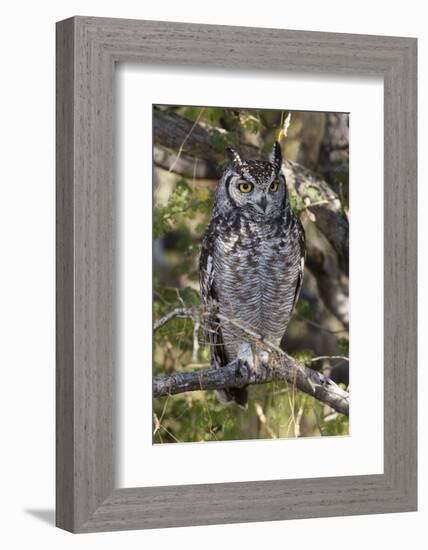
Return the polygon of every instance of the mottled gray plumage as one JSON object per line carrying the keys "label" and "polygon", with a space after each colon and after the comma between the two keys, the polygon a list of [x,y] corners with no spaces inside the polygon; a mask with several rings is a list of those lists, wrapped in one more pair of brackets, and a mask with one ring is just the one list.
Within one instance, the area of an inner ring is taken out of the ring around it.
{"label": "mottled gray plumage", "polygon": [[[270,161],[243,160],[235,150],[229,150],[231,164],[224,173],[219,183],[211,220],[203,238],[200,260],[200,282],[202,299],[208,313],[205,324],[206,334],[211,346],[211,358],[214,366],[221,367],[238,357],[246,356],[248,362],[256,368],[261,354],[247,334],[225,318],[249,328],[270,342],[278,346],[285,332],[302,284],[305,252],[304,233],[300,222],[293,212],[288,201],[285,179],[281,171],[282,158],[279,144],[275,142]],[[247,403],[247,388],[219,392],[222,401],[234,401],[243,406]]]}

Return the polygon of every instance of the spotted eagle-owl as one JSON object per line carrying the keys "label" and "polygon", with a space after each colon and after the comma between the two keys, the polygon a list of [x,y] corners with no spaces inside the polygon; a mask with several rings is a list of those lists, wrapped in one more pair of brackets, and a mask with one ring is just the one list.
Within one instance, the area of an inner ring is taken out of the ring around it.
{"label": "spotted eagle-owl", "polygon": [[[213,366],[222,367],[237,358],[243,359],[254,368],[259,360],[266,361],[266,352],[259,349],[243,328],[253,331],[272,344],[279,345],[285,332],[302,285],[305,253],[304,230],[289,203],[285,179],[281,171],[282,157],[280,146],[275,141],[270,161],[244,160],[234,149],[228,149],[231,163],[224,173],[218,185],[211,220],[203,238],[200,260],[200,283],[202,299],[206,311],[205,322],[205,332],[211,347],[211,361]],[[246,406],[248,397],[246,388],[217,391],[220,401],[224,403],[233,401],[242,406]]]}

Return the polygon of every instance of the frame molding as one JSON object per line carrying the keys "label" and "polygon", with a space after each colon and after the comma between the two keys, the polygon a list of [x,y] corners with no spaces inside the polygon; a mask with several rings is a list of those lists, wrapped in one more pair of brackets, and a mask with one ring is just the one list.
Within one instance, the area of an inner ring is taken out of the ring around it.
{"label": "frame molding", "polygon": [[[57,405],[56,488],[57,526],[73,532],[83,532],[277,520],[315,517],[413,511],[417,510],[417,405],[416,400],[417,366],[417,240],[416,198],[417,160],[417,41],[413,38],[375,36],[83,17],[75,17],[57,23],[57,356],[56,379]],[[114,418],[115,312],[115,216],[113,103],[115,62],[148,63],[242,69],[256,71],[334,72],[344,74],[376,74],[384,77],[385,264],[384,279],[385,380],[384,389],[384,474],[327,478],[120,489],[114,488],[115,426]]]}

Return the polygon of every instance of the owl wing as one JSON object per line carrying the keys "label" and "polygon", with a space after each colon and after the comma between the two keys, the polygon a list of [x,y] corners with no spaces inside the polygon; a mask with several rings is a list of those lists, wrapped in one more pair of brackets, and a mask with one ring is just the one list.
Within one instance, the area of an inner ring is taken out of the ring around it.
{"label": "owl wing", "polygon": [[214,265],[214,247],[213,245],[215,237],[211,231],[211,227],[209,226],[202,243],[199,265],[199,269],[201,296],[205,311],[204,320],[204,331],[206,341],[210,343],[212,361],[217,368],[228,363],[221,327],[217,316],[218,302],[214,284],[216,275]]}
{"label": "owl wing", "polygon": [[298,275],[293,304],[293,310],[299,298],[299,297],[303,282],[304,270],[305,265],[306,251],[305,234],[303,226],[299,218],[296,215],[296,225],[298,236],[298,244],[300,251],[300,262]]}

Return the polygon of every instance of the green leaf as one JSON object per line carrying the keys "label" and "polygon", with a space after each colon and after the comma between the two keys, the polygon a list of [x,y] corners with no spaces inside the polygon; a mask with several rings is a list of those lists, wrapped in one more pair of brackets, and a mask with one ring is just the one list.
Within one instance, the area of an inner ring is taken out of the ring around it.
{"label": "green leaf", "polygon": [[349,355],[349,339],[345,337],[342,337],[337,339],[337,347],[340,353],[347,356]]}
{"label": "green leaf", "polygon": [[303,200],[299,194],[295,191],[293,189],[293,191],[289,193],[289,198],[290,204],[293,210],[298,213],[302,211],[305,208]]}
{"label": "green leaf", "polygon": [[312,350],[308,349],[302,349],[304,350],[300,350],[292,355],[296,360],[303,363],[307,366],[311,366],[311,360],[314,356],[314,352]]}
{"label": "green leaf", "polygon": [[317,187],[313,186],[309,185],[311,186],[308,186],[305,192],[305,193],[309,198],[311,202],[316,202],[320,201],[323,198],[321,193]]}
{"label": "green leaf", "polygon": [[310,305],[308,301],[306,300],[300,299],[296,305],[296,309],[299,315],[304,319],[312,319],[312,313]]}

